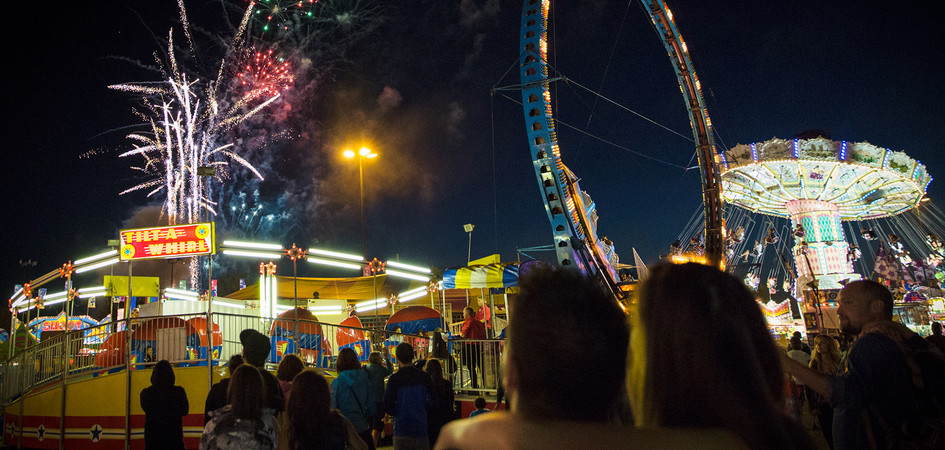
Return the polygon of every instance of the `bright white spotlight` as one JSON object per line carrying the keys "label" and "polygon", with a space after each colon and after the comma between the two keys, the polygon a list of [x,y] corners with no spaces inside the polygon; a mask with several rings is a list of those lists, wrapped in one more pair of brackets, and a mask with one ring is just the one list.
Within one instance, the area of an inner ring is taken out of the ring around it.
{"label": "bright white spotlight", "polygon": [[419,292],[411,294],[404,296],[402,296],[398,297],[398,302],[404,302],[412,300],[417,298],[421,298],[426,296],[426,292]]}
{"label": "bright white spotlight", "polygon": [[430,269],[412,265],[400,263],[395,261],[388,261],[386,266],[392,267],[415,271],[428,274],[432,273]]}
{"label": "bright white spotlight", "polygon": [[106,252],[96,255],[85,258],[80,259],[73,262],[73,265],[76,266],[108,257],[109,256],[118,255],[118,250],[113,249]]}
{"label": "bright white spotlight", "polygon": [[164,296],[168,298],[175,299],[191,301],[198,301],[199,297],[198,293],[191,291],[177,289],[171,288],[166,288],[164,291]]}
{"label": "bright white spotlight", "polygon": [[403,293],[398,294],[398,296],[406,296],[421,292],[425,292],[427,288],[424,286],[417,288],[402,292]]}
{"label": "bright white spotlight", "polygon": [[115,258],[99,262],[85,266],[76,268],[75,273],[77,274],[108,266],[115,264],[119,262],[119,258]]}
{"label": "bright white spotlight", "polygon": [[374,310],[384,306],[386,303],[386,299],[382,299],[377,301],[373,304],[369,304],[361,307],[356,307],[356,312],[361,313]]}
{"label": "bright white spotlight", "polygon": [[283,250],[282,246],[277,244],[257,243],[252,242],[230,241],[224,241],[222,246],[227,247],[233,247],[253,249],[268,250],[274,250],[278,251]]}
{"label": "bright white spotlight", "polygon": [[44,306],[49,306],[66,302],[67,298],[64,297],[59,299],[51,301],[44,301]]}
{"label": "bright white spotlight", "polygon": [[363,257],[356,255],[342,253],[325,250],[311,248],[307,250],[309,254],[316,254],[328,257],[351,260],[360,262],[363,261]]}
{"label": "bright white spotlight", "polygon": [[430,277],[423,276],[415,274],[393,270],[388,269],[385,274],[397,277],[411,279],[425,282],[430,280]]}
{"label": "bright white spotlight", "polygon": [[255,251],[243,250],[236,250],[226,249],[221,252],[225,255],[237,256],[250,257],[262,259],[276,260],[281,259],[283,255],[280,253],[272,253]]}
{"label": "bright white spotlight", "polygon": [[361,270],[363,266],[354,264],[337,261],[328,260],[320,258],[307,257],[307,262],[318,264],[352,269],[353,270]]}

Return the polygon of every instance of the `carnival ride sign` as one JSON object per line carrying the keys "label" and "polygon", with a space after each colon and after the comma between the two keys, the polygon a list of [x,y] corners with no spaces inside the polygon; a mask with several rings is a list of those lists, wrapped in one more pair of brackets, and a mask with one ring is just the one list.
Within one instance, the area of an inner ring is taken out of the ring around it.
{"label": "carnival ride sign", "polygon": [[214,224],[211,222],[161,227],[120,230],[120,260],[134,260],[184,257],[215,253],[214,238]]}

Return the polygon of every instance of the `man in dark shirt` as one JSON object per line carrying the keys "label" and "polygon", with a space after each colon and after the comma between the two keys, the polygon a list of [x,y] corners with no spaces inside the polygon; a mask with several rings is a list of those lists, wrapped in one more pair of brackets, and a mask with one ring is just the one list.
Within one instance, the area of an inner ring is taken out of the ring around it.
{"label": "man in dark shirt", "polygon": [[792,344],[795,340],[799,342],[801,347],[800,350],[810,355],[812,352],[808,344],[803,341],[801,333],[799,331],[795,331],[793,334],[787,347],[787,351],[791,351],[793,344]]}
{"label": "man in dark shirt", "polygon": [[944,353],[945,353],[945,336],[943,336],[943,328],[941,322],[932,322],[931,327],[932,335],[928,336],[926,339],[932,344]]}
{"label": "man in dark shirt", "polygon": [[414,351],[412,346],[408,343],[400,343],[395,349],[395,357],[400,367],[398,371],[391,375],[388,380],[384,396],[385,411],[394,417],[394,428],[393,445],[395,450],[402,449],[429,449],[433,443],[429,443],[428,432],[428,410],[432,404],[431,395],[433,391],[432,381],[427,373],[413,366]]}
{"label": "man in dark shirt", "polygon": [[[208,393],[205,403],[205,424],[209,422],[210,418],[210,413],[229,404],[227,400],[227,393],[229,378],[225,378],[212,385]],[[227,366],[228,373],[231,375],[238,367],[244,363],[243,358],[241,354],[233,354],[229,360]]]}
{"label": "man in dark shirt", "polygon": [[912,333],[900,324],[892,322],[892,295],[885,286],[869,279],[847,283],[838,298],[839,306],[837,311],[842,332],[858,336],[841,364],[841,375],[828,376],[807,368],[784,355],[782,362],[786,371],[829,400],[834,407],[834,449],[896,448],[902,424],[914,418],[917,414],[910,372],[906,364],[905,356],[897,342]]}

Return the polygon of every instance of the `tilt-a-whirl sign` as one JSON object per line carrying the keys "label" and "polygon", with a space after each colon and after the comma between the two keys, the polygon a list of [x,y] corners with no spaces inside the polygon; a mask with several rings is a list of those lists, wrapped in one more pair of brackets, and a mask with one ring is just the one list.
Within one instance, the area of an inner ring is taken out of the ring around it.
{"label": "tilt-a-whirl sign", "polygon": [[136,260],[162,258],[172,258],[211,254],[215,253],[214,238],[214,223],[199,223],[161,227],[130,229],[120,231],[120,260]]}

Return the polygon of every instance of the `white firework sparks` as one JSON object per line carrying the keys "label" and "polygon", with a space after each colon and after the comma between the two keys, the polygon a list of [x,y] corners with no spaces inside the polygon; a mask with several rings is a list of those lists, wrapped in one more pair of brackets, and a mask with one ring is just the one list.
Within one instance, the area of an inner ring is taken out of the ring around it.
{"label": "white firework sparks", "polygon": [[[126,137],[134,142],[134,148],[120,154],[119,157],[142,157],[145,162],[132,168],[144,172],[146,180],[125,190],[121,194],[147,189],[149,198],[162,193],[166,196],[161,213],[167,214],[169,224],[192,223],[209,218],[204,213],[215,215],[214,203],[208,196],[204,168],[216,169],[216,180],[223,181],[221,174],[231,162],[247,168],[260,179],[264,178],[250,162],[238,155],[232,143],[226,142],[226,132],[241,122],[254,115],[279,98],[278,94],[267,98],[257,105],[254,98],[240,98],[232,106],[221,111],[219,95],[220,77],[212,82],[188,75],[180,70],[174,51],[173,29],[168,36],[168,70],[163,81],[120,84],[109,86],[111,89],[140,94],[143,108],[138,111],[149,131],[131,133]],[[247,10],[237,36],[240,36],[251,11]],[[232,43],[237,54],[242,40],[238,38]],[[181,3],[182,17],[186,17]],[[220,73],[226,63],[222,61]]]}

